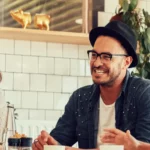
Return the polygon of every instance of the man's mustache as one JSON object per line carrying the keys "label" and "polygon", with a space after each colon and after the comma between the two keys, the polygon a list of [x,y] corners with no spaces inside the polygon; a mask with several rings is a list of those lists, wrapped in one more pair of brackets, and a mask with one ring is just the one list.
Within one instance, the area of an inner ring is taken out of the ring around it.
{"label": "man's mustache", "polygon": [[92,70],[98,70],[96,69],[101,70],[105,70],[103,71],[107,70],[109,70],[104,67],[100,66],[97,67],[92,67]]}

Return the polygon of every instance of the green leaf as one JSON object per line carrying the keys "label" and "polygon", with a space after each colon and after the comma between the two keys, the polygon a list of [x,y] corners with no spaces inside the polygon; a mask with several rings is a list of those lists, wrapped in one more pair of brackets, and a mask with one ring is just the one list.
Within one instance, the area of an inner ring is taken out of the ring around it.
{"label": "green leaf", "polygon": [[148,40],[149,44],[150,42],[150,26],[148,29],[147,27],[147,33],[146,31]]}
{"label": "green leaf", "polygon": [[124,14],[128,11],[129,7],[128,1],[127,0],[123,0],[122,2],[122,6],[124,13]]}
{"label": "green leaf", "polygon": [[145,65],[145,70],[149,72],[150,72],[150,62],[147,62]]}
{"label": "green leaf", "polygon": [[138,73],[134,73],[132,70],[131,75],[134,76],[140,76],[140,74]]}
{"label": "green leaf", "polygon": [[145,19],[145,23],[149,28],[150,26],[150,16],[147,11],[146,12],[143,8],[143,14]]}
{"label": "green leaf", "polygon": [[137,6],[138,2],[138,0],[130,0],[129,9],[129,11],[133,11]]}
{"label": "green leaf", "polygon": [[144,51],[147,53],[150,52],[150,27],[148,28],[147,28],[144,34],[144,43],[145,47]]}
{"label": "green leaf", "polygon": [[137,69],[141,69],[143,65],[143,63],[138,62]]}
{"label": "green leaf", "polygon": [[142,69],[142,77],[146,78],[148,74],[148,73],[143,67]]}
{"label": "green leaf", "polygon": [[138,57],[139,63],[143,63],[144,61],[144,56],[145,55],[142,54],[138,55]]}

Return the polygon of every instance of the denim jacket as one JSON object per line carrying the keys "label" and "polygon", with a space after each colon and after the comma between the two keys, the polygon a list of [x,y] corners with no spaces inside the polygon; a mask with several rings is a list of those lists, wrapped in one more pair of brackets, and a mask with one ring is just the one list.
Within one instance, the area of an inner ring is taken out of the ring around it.
{"label": "denim jacket", "polygon": [[[75,143],[78,142],[80,148],[96,148],[97,146],[98,122],[99,124],[99,102],[100,90],[98,85],[94,84],[87,86],[83,87],[77,90],[73,93],[65,107],[65,111],[61,118],[59,119],[55,128],[51,131],[50,135],[54,137],[60,144],[64,145],[71,146]],[[115,110],[116,128],[117,128],[123,131],[130,130],[131,134],[137,139],[146,142],[150,142],[150,80],[143,79],[136,77],[132,77],[128,71],[124,80],[122,91],[115,104]]]}

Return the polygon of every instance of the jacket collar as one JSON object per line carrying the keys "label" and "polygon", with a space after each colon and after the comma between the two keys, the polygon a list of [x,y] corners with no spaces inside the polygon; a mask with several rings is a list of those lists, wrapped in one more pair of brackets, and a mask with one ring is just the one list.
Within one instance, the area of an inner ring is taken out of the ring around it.
{"label": "jacket collar", "polygon": [[130,77],[131,76],[129,71],[127,70],[125,78],[123,82],[122,92],[125,93],[128,81]]}

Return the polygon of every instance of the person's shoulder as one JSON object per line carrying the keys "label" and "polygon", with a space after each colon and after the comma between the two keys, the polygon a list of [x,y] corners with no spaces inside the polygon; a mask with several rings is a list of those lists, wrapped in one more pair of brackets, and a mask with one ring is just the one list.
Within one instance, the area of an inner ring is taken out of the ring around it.
{"label": "person's shoulder", "polygon": [[74,99],[77,103],[77,100],[80,100],[84,98],[84,99],[88,99],[93,92],[96,87],[96,86],[97,85],[94,84],[85,86],[79,88],[73,92],[70,98],[70,101],[74,101]]}
{"label": "person's shoulder", "polygon": [[131,77],[130,78],[131,83],[132,81],[132,85],[136,85],[134,86],[141,88],[147,88],[145,87],[149,88],[148,87],[150,88],[150,80],[149,79],[145,79],[140,77],[133,76]]}
{"label": "person's shoulder", "polygon": [[75,91],[88,91],[92,90],[95,86],[95,84],[91,84],[93,85],[87,85],[79,88]]}
{"label": "person's shoulder", "polygon": [[150,84],[150,80],[148,79],[147,79],[140,77],[135,76],[131,76],[131,79],[137,81],[141,83],[145,83]]}
{"label": "person's shoulder", "polygon": [[82,94],[83,93],[87,93],[88,92],[89,93],[93,91],[96,87],[96,85],[94,84],[90,85],[89,85],[78,88],[75,92],[74,90],[74,93]]}

